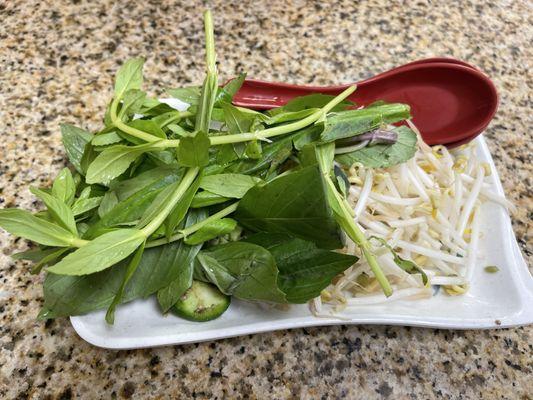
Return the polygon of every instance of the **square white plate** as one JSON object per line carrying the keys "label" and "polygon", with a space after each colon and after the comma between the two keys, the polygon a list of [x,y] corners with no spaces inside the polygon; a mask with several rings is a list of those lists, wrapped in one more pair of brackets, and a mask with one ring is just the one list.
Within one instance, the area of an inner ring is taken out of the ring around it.
{"label": "square white plate", "polygon": [[[172,315],[162,316],[153,296],[146,300],[138,300],[118,307],[114,325],[110,326],[104,321],[105,309],[82,316],[71,317],[71,322],[75,330],[83,339],[96,346],[114,349],[127,349],[180,344],[230,337],[260,332],[311,326],[346,324],[370,324],[403,325],[437,328],[478,329],[508,327],[533,323],[533,279],[521,254],[513,232],[508,213],[499,205],[488,203],[482,206],[482,237],[479,244],[481,257],[473,278],[473,284],[468,293],[462,296],[451,297],[440,293],[429,299],[412,301],[406,300],[380,305],[352,307],[342,315],[349,316],[348,321],[335,318],[317,318],[311,315],[307,305],[291,306],[287,312],[233,299],[230,309],[219,318],[213,321],[200,323],[190,322]],[[475,141],[480,159],[489,163],[493,172],[489,178],[494,192],[503,195],[503,190],[487,145],[482,137],[478,137]],[[484,272],[485,265],[497,265],[500,272],[492,274]]]}

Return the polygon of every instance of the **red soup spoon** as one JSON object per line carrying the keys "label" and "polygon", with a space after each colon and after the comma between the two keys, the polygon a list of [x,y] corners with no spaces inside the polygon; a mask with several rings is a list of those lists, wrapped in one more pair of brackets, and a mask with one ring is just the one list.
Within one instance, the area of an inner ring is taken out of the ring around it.
{"label": "red soup spoon", "polygon": [[[413,121],[420,130],[425,142],[431,145],[442,144],[452,147],[470,141],[478,135],[488,126],[498,107],[498,94],[492,81],[484,74],[472,66],[462,61],[448,58],[435,58],[412,62],[357,83],[357,90],[348,98],[360,105],[365,106],[377,100],[384,100],[390,102],[402,102],[410,105]],[[315,93],[336,95],[351,85],[331,86],[327,87],[307,86],[268,82],[250,79],[245,82],[232,101],[236,105],[256,109],[268,109],[280,106],[295,97]]]}

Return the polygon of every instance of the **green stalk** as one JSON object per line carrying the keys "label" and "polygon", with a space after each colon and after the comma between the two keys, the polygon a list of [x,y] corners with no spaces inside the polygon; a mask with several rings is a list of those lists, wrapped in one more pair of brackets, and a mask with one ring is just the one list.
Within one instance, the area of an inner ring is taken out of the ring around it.
{"label": "green stalk", "polygon": [[306,127],[318,121],[322,118],[332,109],[337,105],[344,100],[356,90],[356,85],[349,87],[333,99],[322,108],[304,119],[288,124],[275,127],[252,133],[245,133],[241,134],[217,136],[210,138],[211,145],[218,145],[231,143],[235,143],[253,140],[262,140],[296,131]]}
{"label": "green stalk", "polygon": [[146,247],[154,247],[165,244],[182,239],[195,232],[202,228],[204,226],[214,221],[221,219],[234,212],[237,208],[238,202],[231,205],[212,215],[205,219],[182,230],[178,233],[170,237],[168,240],[165,238],[158,239],[147,242]]}
{"label": "green stalk", "polygon": [[393,291],[387,278],[381,269],[375,255],[371,252],[370,244],[363,233],[356,224],[345,202],[338,192],[329,176],[324,176],[330,190],[335,197],[341,209],[342,215],[338,215],[335,213],[337,221],[346,233],[362,251],[364,256],[381,287],[384,293],[387,297],[391,295]]}
{"label": "green stalk", "polygon": [[[218,145],[243,142],[257,140],[263,140],[280,135],[286,134],[306,127],[318,121],[326,115],[331,109],[344,100],[356,90],[356,86],[351,86],[338,95],[322,108],[304,119],[288,124],[266,129],[262,131],[229,135],[223,135],[210,137],[210,145]],[[178,147],[179,143],[179,140],[162,140],[155,146],[160,148]]]}
{"label": "green stalk", "polygon": [[174,207],[183,196],[186,191],[193,182],[199,172],[199,168],[191,168],[187,170],[187,171],[179,185],[169,201],[161,212],[147,225],[143,228],[141,230],[146,237],[150,236],[151,234],[155,232],[168,216]]}

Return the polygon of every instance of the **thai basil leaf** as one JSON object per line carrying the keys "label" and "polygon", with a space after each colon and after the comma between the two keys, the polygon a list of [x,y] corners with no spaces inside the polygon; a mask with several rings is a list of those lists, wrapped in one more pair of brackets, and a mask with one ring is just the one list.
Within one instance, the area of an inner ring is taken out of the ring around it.
{"label": "thai basil leaf", "polygon": [[210,141],[205,131],[196,132],[196,135],[192,137],[185,137],[181,139],[177,151],[177,156],[179,165],[190,167],[201,167],[207,165],[209,162],[209,153]]}
{"label": "thai basil leaf", "polygon": [[238,92],[244,82],[246,75],[245,73],[241,73],[235,78],[231,80],[222,87],[218,89],[218,92],[216,97],[215,106],[219,105],[224,102],[225,103],[231,103],[235,94]]}
{"label": "thai basil leaf", "polygon": [[327,142],[350,137],[367,132],[384,124],[390,124],[410,118],[410,108],[407,104],[394,103],[374,107],[340,112],[336,114],[328,115],[325,124],[323,132],[321,134],[321,140]]}
{"label": "thai basil leaf", "polygon": [[[151,205],[155,198],[163,188],[182,178],[182,171],[175,169],[163,175],[144,187],[139,186],[139,190],[135,192],[127,198],[120,198],[120,202],[109,212],[98,221],[92,225],[85,236],[91,238],[97,236],[108,228],[122,224],[136,222],[144,213],[147,208]],[[122,193],[122,197],[133,190],[129,188],[127,192]]]}
{"label": "thai basil leaf", "polygon": [[246,193],[250,189],[262,181],[261,179],[253,176],[242,174],[215,174],[202,177],[200,184],[200,188],[224,197],[231,198],[242,198]]}
{"label": "thai basil leaf", "polygon": [[114,183],[110,187],[116,194],[120,201],[126,199],[146,187],[164,178],[169,175],[172,175],[177,177],[181,176],[181,172],[175,167],[162,166],[164,167],[156,167],[141,173],[130,179]]}
{"label": "thai basil leaf", "polygon": [[131,89],[124,93],[122,105],[120,111],[120,116],[126,115],[126,111],[129,115],[140,112],[140,110],[144,102],[146,97],[146,93],[141,90],[137,89]]}
{"label": "thai basil leaf", "polygon": [[74,199],[76,191],[76,185],[69,169],[67,168],[63,168],[53,182],[52,190],[52,194],[54,197],[67,205],[71,205]]}
{"label": "thai basil leaf", "polygon": [[98,215],[102,218],[115,208],[119,202],[119,200],[115,192],[113,191],[108,191],[103,196],[98,209]]}
{"label": "thai basil leaf", "polygon": [[195,245],[200,244],[215,238],[219,236],[227,234],[233,231],[237,226],[237,221],[230,218],[223,218],[218,220],[213,221],[207,224],[202,227],[197,231],[184,239],[185,243],[191,245]]}
{"label": "thai basil leaf", "polygon": [[[33,194],[41,199],[45,204],[47,208],[48,212],[56,223],[69,231],[74,235],[78,235],[76,225],[72,211],[63,201],[58,198],[51,195],[39,189],[33,187],[29,189]],[[54,186],[55,188],[55,181]]]}
{"label": "thai basil leaf", "polygon": [[268,118],[265,122],[268,125],[272,125],[281,123],[290,122],[302,119],[310,115],[319,110],[319,108],[310,108],[297,111],[292,111],[282,112],[274,115]]}
{"label": "thai basil leaf", "polygon": [[357,261],[358,257],[317,248],[315,244],[300,239],[288,237],[284,235],[276,235],[260,233],[246,239],[247,242],[258,244],[270,251],[276,262],[279,271],[278,282],[279,288],[286,294],[286,298],[289,303],[305,303],[311,299],[320,295],[321,291],[327,287],[335,276],[343,272]]}
{"label": "thai basil leaf", "polygon": [[279,303],[286,303],[285,295],[277,286],[278,271],[273,257],[269,251],[257,245],[240,241],[215,246],[198,254],[195,265],[194,278],[215,284],[223,293],[247,300],[255,300]]}
{"label": "thai basil leaf", "polygon": [[67,247],[64,247],[60,248],[55,248],[54,251],[49,254],[45,256],[38,262],[32,267],[31,272],[33,274],[38,274],[41,270],[43,266],[48,265],[49,265],[63,255],[63,254],[71,249]]}
{"label": "thai basil leaf", "polygon": [[399,164],[407,161],[413,157],[416,151],[417,136],[412,130],[404,126],[392,129],[398,136],[396,143],[392,144],[378,144],[360,149],[353,152],[339,155],[335,157],[336,161],[345,166],[348,167],[358,162],[368,167],[375,168],[384,168]]}
{"label": "thai basil leaf", "polygon": [[262,148],[261,144],[258,140],[255,140],[247,142],[245,149],[245,153],[246,157],[253,159],[260,159],[262,154]]}
{"label": "thai basil leaf", "polygon": [[103,196],[94,197],[85,199],[77,199],[72,207],[72,212],[75,217],[93,209],[99,206],[103,198]]}
{"label": "thai basil leaf", "polygon": [[100,271],[108,268],[127,257],[137,249],[145,239],[143,232],[136,229],[120,229],[103,234],[64,258],[58,263],[53,266],[48,268],[48,272],[64,275],[85,275]]}
{"label": "thai basil leaf", "polygon": [[134,89],[141,89],[143,79],[142,70],[144,62],[144,58],[133,58],[126,61],[119,69],[116,75],[114,93],[115,91],[115,99],[121,99],[127,91]]}
{"label": "thai basil leaf", "polygon": [[13,235],[25,238],[37,243],[48,246],[57,246],[61,247],[70,246],[72,241],[75,237],[71,232],[57,225],[33,215],[29,212],[24,210],[10,208],[12,209],[0,209],[0,226]]}
{"label": "thai basil leaf", "polygon": [[[126,260],[112,267],[94,274],[81,276],[58,275],[51,273],[47,274],[44,284],[44,295],[45,303],[39,315],[41,319],[84,314],[96,310],[108,307],[123,281],[126,270]],[[184,276],[184,270],[192,271],[193,262],[201,246],[189,246],[181,241],[177,241],[165,245],[146,249],[136,270],[125,288],[121,301],[123,303],[139,298],[145,298],[165,287]],[[189,213],[187,220],[187,226],[194,224],[205,217],[205,213]]]}
{"label": "thai basil leaf", "polygon": [[104,146],[117,143],[123,140],[123,138],[115,131],[105,133],[94,136],[91,142],[93,146]]}
{"label": "thai basil leaf", "polygon": [[199,103],[201,92],[201,87],[197,86],[191,86],[193,87],[188,87],[173,89],[166,89],[167,93],[172,97],[180,100],[191,105],[198,105]]}
{"label": "thai basil leaf", "polygon": [[58,248],[48,248],[46,249],[41,249],[29,250],[12,254],[10,257],[14,260],[19,260],[21,259],[36,262],[56,252]]}
{"label": "thai basil leaf", "polygon": [[314,242],[321,248],[338,248],[342,247],[338,228],[328,203],[326,188],[318,166],[309,166],[297,171],[282,175],[263,185],[254,187],[248,191],[239,204],[235,217],[243,226],[252,230],[273,233],[284,233]]}
{"label": "thai basil leaf", "polygon": [[108,148],[98,155],[90,165],[87,171],[86,182],[90,184],[95,183],[101,183],[105,185],[109,184],[109,182],[126,171],[126,170],[135,159],[145,152],[157,149],[157,145],[153,143],[146,143],[146,144],[135,146],[130,146],[118,145]]}
{"label": "thai basil leaf", "polygon": [[236,134],[241,133],[250,132],[253,124],[257,117],[256,113],[249,113],[242,111],[238,108],[228,103],[223,102],[220,105],[224,113],[224,120],[230,134]]}
{"label": "thai basil leaf", "polygon": [[377,237],[373,236],[369,239],[373,239],[378,241],[390,251],[393,256],[394,261],[399,267],[405,271],[410,274],[415,274],[419,273],[422,277],[422,281],[424,285],[427,285],[429,281],[427,275],[422,268],[419,267],[415,262],[405,259],[398,255],[390,245],[382,238]]}
{"label": "thai basil leaf", "polygon": [[198,176],[195,180],[189,187],[180,200],[168,216],[164,223],[165,227],[165,235],[169,240],[175,229],[181,222],[186,215],[188,210],[195,195],[198,189],[201,177],[202,176]]}
{"label": "thai basil leaf", "polygon": [[[138,120],[131,121],[128,125],[162,139],[168,139],[165,133],[157,123],[153,120],[149,120],[137,119]],[[144,143],[143,141],[137,138],[132,137],[126,134],[125,135],[130,137],[131,141],[135,141],[140,142],[136,144]]]}
{"label": "thai basil leaf", "polygon": [[[336,96],[320,94],[313,94],[294,98],[281,107],[275,108],[268,111],[268,115],[274,116],[278,114],[289,112],[294,112],[314,108],[321,108],[335,98]],[[341,111],[346,109],[349,107],[354,106],[354,103],[348,100],[344,100],[332,109],[331,111]]]}
{"label": "thai basil leaf", "polygon": [[81,161],[85,150],[85,146],[90,142],[93,136],[92,134],[84,130],[68,124],[62,124],[61,127],[62,141],[69,160],[79,173],[84,174],[84,170],[81,165]]}
{"label": "thai basil leaf", "polygon": [[200,208],[209,206],[223,203],[231,199],[230,198],[221,196],[217,194],[205,190],[196,193],[192,200],[190,207],[193,208]]}
{"label": "thai basil leaf", "polygon": [[112,325],[114,322],[114,318],[115,310],[117,306],[121,302],[124,292],[126,286],[135,272],[140,263],[145,247],[146,239],[136,251],[134,255],[129,262],[127,266],[125,274],[121,284],[106,313],[105,319],[107,323]]}

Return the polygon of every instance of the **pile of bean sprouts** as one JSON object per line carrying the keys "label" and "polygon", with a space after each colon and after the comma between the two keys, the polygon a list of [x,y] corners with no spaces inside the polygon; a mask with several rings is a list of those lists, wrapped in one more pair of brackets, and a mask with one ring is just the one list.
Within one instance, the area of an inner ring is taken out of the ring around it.
{"label": "pile of bean sprouts", "polygon": [[[390,250],[376,240],[372,241],[379,264],[393,287],[393,294],[389,297],[385,296],[364,257],[335,279],[332,284],[310,303],[311,309],[316,316],[324,316],[324,303],[328,304],[334,313],[347,307],[382,303],[403,299],[418,299],[432,296],[434,286],[441,286],[448,295],[459,295],[467,292],[476,264],[480,234],[480,207],[483,202],[490,201],[498,203],[512,212],[515,208],[506,199],[492,192],[485,178],[491,174],[490,166],[477,160],[474,143],[469,144],[451,152],[444,146],[430,147],[421,140],[419,132],[411,122],[409,126],[418,134],[418,149],[414,157],[407,162],[393,167],[381,169],[366,168],[361,165],[353,165],[346,173],[351,184],[348,199],[353,208],[355,220],[368,238],[375,237],[383,238],[403,259],[414,261],[426,273],[429,283],[424,284],[421,274],[410,274],[397,265]],[[353,242],[349,241],[344,251],[349,254],[361,255]]]}

